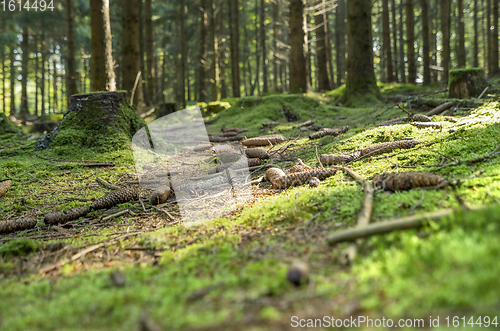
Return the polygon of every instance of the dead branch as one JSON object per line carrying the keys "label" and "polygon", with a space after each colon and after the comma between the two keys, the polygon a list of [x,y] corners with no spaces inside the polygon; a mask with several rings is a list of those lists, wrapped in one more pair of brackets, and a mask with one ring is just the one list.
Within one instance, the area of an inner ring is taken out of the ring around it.
{"label": "dead branch", "polygon": [[437,107],[426,113],[426,116],[431,116],[440,114],[444,111],[452,107],[453,106],[453,102],[447,102]]}
{"label": "dead branch", "polygon": [[96,177],[96,182],[97,182],[104,187],[108,189],[114,190],[118,190],[121,189],[120,187],[112,184],[104,180],[99,177]]}

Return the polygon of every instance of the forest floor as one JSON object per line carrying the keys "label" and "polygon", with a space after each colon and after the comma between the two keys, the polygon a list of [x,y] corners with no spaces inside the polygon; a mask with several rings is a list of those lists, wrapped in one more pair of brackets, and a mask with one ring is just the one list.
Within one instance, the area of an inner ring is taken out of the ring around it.
{"label": "forest floor", "polygon": [[[335,103],[339,90],[324,94],[251,97],[235,101],[232,107],[209,118],[208,133],[218,133],[223,126],[248,128],[247,137],[259,135],[263,122],[276,121],[281,123],[266,133],[281,133],[290,140],[272,148],[277,152],[271,161],[285,171],[299,158],[312,167],[318,167],[315,149],[321,154],[346,154],[377,143],[411,138],[421,142],[417,147],[363,159],[348,165],[366,180],[384,172],[429,171],[451,180],[455,185],[429,190],[417,189],[394,193],[375,191],[372,223],[449,208],[458,209],[443,222],[433,221],[421,229],[400,231],[369,238],[359,247],[356,259],[351,263],[345,258],[346,242],[330,247],[326,242],[329,234],[355,226],[363,202],[363,188],[341,170],[314,189],[306,185],[281,191],[273,190],[266,181],[254,187],[254,198],[249,204],[221,218],[193,227],[184,227],[174,202],[157,209],[146,203],[132,202],[119,205],[109,210],[92,212],[85,217],[59,226],[47,226],[41,221],[45,213],[89,204],[110,191],[95,181],[98,177],[114,185],[125,186],[137,180],[132,151],[109,152],[75,151],[64,159],[112,162],[114,166],[93,167],[81,162],[65,162],[46,150],[35,156],[34,145],[38,138],[26,133],[7,133],[0,135],[0,180],[12,178],[12,187],[0,201],[0,220],[8,220],[28,216],[35,217],[40,221],[35,229],[0,236],[0,330],[290,330],[302,319],[303,327],[326,316],[340,318],[367,316],[373,319],[423,319],[425,328],[430,328],[429,319],[440,317],[440,328],[446,328],[446,317],[458,316],[460,328],[469,328],[479,321],[498,323],[500,307],[499,263],[500,249],[500,159],[497,154],[474,164],[466,161],[493,153],[500,144],[500,102],[486,98],[483,105],[463,101],[452,114],[431,117],[442,124],[442,129],[420,129],[408,124],[380,127],[374,124],[404,115],[396,103],[413,112],[424,113],[431,108],[422,103],[421,98],[445,99],[441,86],[425,88],[400,85],[381,86],[386,102],[367,108],[349,109]],[[349,132],[312,141],[296,125],[313,117],[318,124],[333,128],[349,125]],[[297,288],[287,281],[287,271],[296,260],[308,264],[310,282]],[[263,176],[265,168],[252,173],[252,178]],[[479,210],[467,210],[466,206],[485,206]],[[124,208],[132,212],[113,216]]]}

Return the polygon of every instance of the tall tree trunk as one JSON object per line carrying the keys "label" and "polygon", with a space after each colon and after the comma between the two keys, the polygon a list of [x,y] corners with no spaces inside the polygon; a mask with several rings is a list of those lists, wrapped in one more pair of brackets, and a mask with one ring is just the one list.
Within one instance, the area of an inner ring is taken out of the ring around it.
{"label": "tall tree trunk", "polygon": [[6,63],[5,65],[6,59],[6,54],[7,48],[4,46],[2,46],[1,60],[2,70],[2,110],[5,114],[7,109],[6,104],[6,95],[7,97],[6,90]]}
{"label": "tall tree trunk", "polygon": [[[312,88],[312,58],[311,60],[312,54],[310,45],[311,36],[308,27],[310,24],[310,17],[308,13],[304,10],[303,20],[304,40],[304,51],[306,62],[306,67],[307,87],[307,91],[310,91]],[[304,4],[305,6],[305,1]]]}
{"label": "tall tree trunk", "polygon": [[[165,93],[166,87],[165,82],[167,74],[166,71],[167,71],[167,67],[166,63],[167,61],[167,57],[165,53],[163,53],[162,60],[162,65],[161,82],[160,87],[161,85],[161,90],[159,103],[161,104],[165,103]],[[163,49],[167,48],[166,47],[166,45],[164,45]]]}
{"label": "tall tree trunk", "polygon": [[22,31],[23,39],[21,43],[22,57],[22,69],[21,67],[22,75],[22,89],[21,102],[19,114],[21,119],[25,120],[29,114],[27,92],[28,66],[29,60],[29,30],[26,26]]}
{"label": "tall tree trunk", "polygon": [[386,59],[387,67],[387,82],[394,82],[394,78],[392,56],[391,51],[392,53],[391,45],[389,15],[389,9],[388,0],[382,0],[383,22],[383,46],[385,50]]}
{"label": "tall tree trunk", "polygon": [[[326,30],[325,40],[326,44],[326,52],[327,62],[328,74],[330,85],[330,89],[333,89],[335,85],[335,78],[333,64],[332,45],[331,41],[332,33],[331,35],[330,21],[328,13],[329,12],[325,10],[324,17],[325,26]],[[326,9],[327,3],[326,5],[326,0],[323,0],[323,5]]]}
{"label": "tall tree trunk", "polygon": [[290,72],[290,89],[291,93],[303,93],[307,92],[307,84],[306,61],[304,51],[305,47],[304,43],[305,39],[305,33],[303,29],[304,4],[303,0],[290,0],[290,22],[289,20],[290,28]]}
{"label": "tall tree trunk", "polygon": [[35,63],[35,77],[34,75],[35,83],[35,97],[34,110],[34,114],[35,116],[39,116],[39,86],[39,53],[38,49],[39,45],[38,37],[38,33],[35,33],[34,37]]}
{"label": "tall tree trunk", "polygon": [[147,70],[147,76],[146,83],[149,99],[150,104],[155,104],[155,93],[156,95],[154,66],[153,64],[154,60],[153,39],[152,9],[152,0],[145,0],[144,14],[145,18],[145,42],[146,48]]}
{"label": "tall tree trunk", "polygon": [[491,31],[492,37],[491,35],[492,45],[492,76],[496,76],[500,73],[499,68],[499,31],[498,33],[499,25],[499,5],[498,1],[493,1],[493,22]]}
{"label": "tall tree trunk", "polygon": [[212,57],[211,62],[211,100],[215,101],[219,100],[219,74],[218,59],[217,57],[219,52],[218,47],[216,17],[215,4],[215,0],[210,0],[210,18],[211,48],[210,52]]}
{"label": "tall tree trunk", "polygon": [[52,74],[53,78],[52,83],[53,81],[53,112],[57,113],[59,105],[58,100],[57,80],[58,80],[57,64],[56,57],[56,47],[54,44],[53,48],[52,65],[53,65],[52,70]]}
{"label": "tall tree trunk", "polygon": [[[240,97],[240,82],[239,59],[239,0],[228,0],[229,6],[231,27],[230,31],[231,53],[231,63],[232,85],[233,97]],[[202,0],[203,2],[206,0]]]}
{"label": "tall tree trunk", "polygon": [[[139,9],[142,5],[142,0],[126,0],[122,8],[123,12],[122,32],[122,81],[123,89],[130,93],[132,93],[138,74],[141,72],[140,64],[140,59],[142,55],[140,51],[140,28],[139,21],[140,23]],[[144,104],[143,94],[143,90],[141,87],[142,78],[140,78],[135,90],[133,103],[139,108],[142,108]]]}
{"label": "tall tree trunk", "polygon": [[[431,0],[427,3],[430,5],[430,12],[431,16],[430,20],[431,42],[431,63],[436,66],[437,66],[438,41],[437,34],[439,24],[438,21],[439,12],[438,5],[440,0]],[[438,82],[438,76],[437,71],[433,70],[431,72],[431,82]]]}
{"label": "tall tree trunk", "polygon": [[66,0],[65,6],[66,22],[66,30],[67,38],[66,45],[67,51],[66,62],[67,94],[66,94],[68,101],[70,96],[78,93],[77,84],[77,77],[75,63],[74,39],[73,16],[73,5],[72,0]]}
{"label": "tall tree trunk", "polygon": [[[225,64],[226,60],[226,47],[227,33],[225,30],[224,19],[219,19],[219,28],[218,26],[219,32],[219,53],[218,57],[220,77],[220,98],[222,99],[227,98],[227,91],[226,72],[226,68]],[[225,8],[224,4],[224,0],[220,0],[219,4],[219,8],[220,18],[224,17],[224,12]]]}
{"label": "tall tree trunk", "polygon": [[398,68],[399,68],[397,60],[398,56],[398,38],[397,21],[396,4],[396,0],[391,0],[392,25],[393,44],[394,62],[394,81],[399,81],[399,72]]}
{"label": "tall tree trunk", "polygon": [[180,91],[181,100],[180,101],[182,105],[183,109],[186,108],[186,100],[185,85],[186,63],[187,63],[186,58],[186,47],[185,24],[185,9],[184,0],[180,0],[179,16],[180,24],[180,38],[179,42],[181,47],[180,62],[180,81],[179,83],[181,88]]}
{"label": "tall tree trunk", "polygon": [[473,61],[473,67],[478,68],[479,66],[479,43],[478,22],[478,0],[474,0],[474,29],[474,40]]}
{"label": "tall tree trunk", "polygon": [[112,49],[111,32],[109,14],[109,0],[90,0],[91,35],[92,72],[93,82],[92,87],[92,91],[112,91],[116,90],[115,76],[113,66]]}
{"label": "tall tree trunk", "polygon": [[443,42],[441,60],[441,65],[443,68],[443,75],[441,79],[444,83],[448,81],[448,76],[450,56],[450,31],[449,27],[450,21],[450,6],[449,0],[441,0],[441,26],[442,38]]}
{"label": "tall tree trunk", "polygon": [[428,85],[431,83],[431,79],[430,64],[431,60],[430,56],[429,23],[428,3],[427,0],[421,0],[422,14],[422,23],[423,45],[423,85]]}
{"label": "tall tree trunk", "polygon": [[407,50],[408,72],[408,82],[414,84],[416,80],[416,68],[415,53],[415,49],[414,42],[415,44],[414,31],[414,18],[413,5],[412,0],[406,0],[406,6],[405,4],[406,12],[406,22],[407,44]]}
{"label": "tall tree trunk", "polygon": [[266,14],[265,0],[261,0],[260,7],[260,39],[263,64],[262,62],[263,68],[262,76],[263,78],[263,92],[266,93],[268,92],[268,73],[267,69],[268,63],[266,47],[266,21],[265,12]]}
{"label": "tall tree trunk", "polygon": [[[255,26],[255,46],[256,68],[256,73],[254,82],[251,88],[251,95],[255,94],[254,93],[254,89],[257,88],[257,93],[260,94],[260,56],[261,54],[259,50],[260,49],[259,28],[258,22],[259,16],[259,1],[255,0],[255,18],[254,22]],[[249,65],[250,67],[250,62]]]}
{"label": "tall tree trunk", "polygon": [[138,15],[139,13],[139,52],[140,70],[141,74],[139,82],[137,86],[136,94],[137,96],[137,90],[141,89],[140,95],[142,96],[143,104],[150,105],[152,96],[149,95],[148,90],[146,84],[147,76],[145,56],[146,52],[145,39],[146,41],[145,32],[145,19],[144,10],[145,12],[144,4],[144,0],[139,0]]}
{"label": "tall tree trunk", "polygon": [[14,115],[16,113],[15,94],[16,73],[15,58],[15,52],[14,54],[15,49],[14,47],[10,47],[9,53],[10,71],[10,115]]}
{"label": "tall tree trunk", "polygon": [[457,32],[458,38],[458,51],[457,49],[458,66],[459,68],[463,68],[466,66],[466,62],[465,39],[465,28],[464,15],[463,0],[457,0],[458,14],[458,22],[457,26],[458,26]]}
{"label": "tall tree trunk", "polygon": [[346,66],[346,25],[345,21],[346,17],[346,0],[338,0],[338,4],[336,10],[336,21],[335,19],[336,27],[336,49],[337,71],[337,83],[339,86],[346,82],[345,80]]}
{"label": "tall tree trunk", "polygon": [[400,17],[399,28],[399,33],[400,39],[399,46],[400,44],[399,53],[399,65],[400,69],[401,83],[405,84],[406,82],[406,72],[405,63],[404,46],[405,42],[404,27],[404,20],[403,1],[405,0],[400,0],[399,13]]}
{"label": "tall tree trunk", "polygon": [[41,104],[41,112],[42,116],[47,114],[45,102],[45,90],[46,72],[47,52],[47,48],[45,38],[45,34],[42,29],[41,36],[40,46],[41,58],[41,80],[40,84]]}
{"label": "tall tree trunk", "polygon": [[[320,6],[317,10],[317,14],[315,15],[316,29],[316,43],[317,65],[317,71],[318,91],[323,91],[330,90],[331,86],[329,78],[329,71],[327,61],[327,38],[326,40],[327,33],[325,15],[325,10],[324,6]],[[324,0],[319,0],[319,4],[324,4]]]}
{"label": "tall tree trunk", "polygon": [[276,0],[272,2],[273,14],[273,41],[272,45],[273,53],[273,84],[275,92],[280,92],[278,85],[278,79],[279,63],[278,52],[279,30],[278,26],[279,22],[278,23],[279,17],[279,2],[280,1]]}
{"label": "tall tree trunk", "polygon": [[349,0],[347,3],[347,20],[348,52],[347,80],[346,89],[343,101],[352,105],[361,100],[368,102],[373,102],[373,100],[381,98],[380,92],[376,84],[376,80],[373,65],[373,44],[372,33],[371,10],[371,0]]}
{"label": "tall tree trunk", "polygon": [[[198,100],[201,102],[206,102],[208,97],[206,87],[206,68],[207,58],[206,49],[207,27],[207,19],[206,4],[206,0],[200,0],[200,59],[199,64],[200,64],[198,84]],[[234,1],[230,0],[228,1]]]}

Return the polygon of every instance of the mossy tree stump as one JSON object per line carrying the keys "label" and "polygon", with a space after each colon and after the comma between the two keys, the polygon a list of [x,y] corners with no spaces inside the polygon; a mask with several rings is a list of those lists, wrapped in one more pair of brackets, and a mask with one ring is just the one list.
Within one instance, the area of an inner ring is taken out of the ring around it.
{"label": "mossy tree stump", "polygon": [[15,124],[9,120],[5,113],[0,113],[0,134],[11,133],[17,133],[21,132],[21,129]]}
{"label": "mossy tree stump", "polygon": [[91,149],[97,152],[104,152],[124,149],[128,148],[133,136],[145,123],[128,104],[125,92],[105,92],[71,96],[69,108],[59,125],[51,132],[45,136],[37,146],[39,148],[46,148],[57,149],[62,154],[83,148]]}
{"label": "mossy tree stump", "polygon": [[488,85],[485,76],[484,69],[480,68],[470,68],[466,69],[462,69],[450,70],[449,75],[449,98],[464,99],[473,98],[477,98]]}

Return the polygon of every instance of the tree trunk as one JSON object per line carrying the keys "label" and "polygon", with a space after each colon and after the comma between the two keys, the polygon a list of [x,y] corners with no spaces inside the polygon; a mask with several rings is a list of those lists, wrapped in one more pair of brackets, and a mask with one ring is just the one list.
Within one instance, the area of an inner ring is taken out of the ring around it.
{"label": "tree trunk", "polygon": [[219,76],[218,57],[217,59],[218,51],[218,46],[217,33],[215,4],[215,0],[210,0],[210,17],[211,47],[211,51],[210,51],[212,59],[211,60],[211,100],[215,101],[219,100]]}
{"label": "tree trunk", "polygon": [[414,31],[414,18],[413,5],[412,0],[406,0],[406,23],[407,45],[407,50],[408,72],[408,83],[414,84],[416,81],[416,68],[415,51],[415,47],[414,42],[415,44]]}
{"label": "tree trunk", "polygon": [[373,44],[372,33],[371,10],[371,0],[349,0],[347,4],[347,21],[348,51],[347,82],[346,89],[343,100],[347,106],[353,106],[364,103],[374,103],[381,99],[381,94],[376,84],[376,80],[373,65]]}
{"label": "tree trunk", "polygon": [[[331,35],[332,37],[330,26],[330,22],[328,14],[328,11],[325,11],[324,15],[325,27],[326,31],[325,40],[328,73],[328,77],[330,84],[330,89],[333,89],[335,85],[335,78],[333,66],[333,57],[332,50]],[[325,7],[327,6],[326,1],[327,0],[323,0],[323,6]]]}
{"label": "tree trunk", "polygon": [[382,0],[383,22],[383,46],[385,50],[385,58],[387,66],[387,82],[394,82],[394,77],[393,68],[391,43],[390,32],[389,14],[389,9],[388,0]]}
{"label": "tree trunk", "polygon": [[[140,59],[142,55],[140,51],[140,27],[139,23],[140,19],[139,12],[139,8],[142,4],[141,0],[127,0],[123,7],[122,38],[122,85],[124,90],[131,94],[135,84],[138,74],[141,73],[140,64],[141,66]],[[135,90],[133,103],[139,108],[142,108],[144,103],[143,94],[143,90],[141,87],[142,78],[140,78]]]}
{"label": "tree trunk", "polygon": [[273,53],[273,84],[275,92],[280,92],[278,85],[278,77],[279,65],[278,50],[279,30],[278,26],[279,14],[279,1],[277,0],[272,2],[273,14],[273,41],[272,45]]}
{"label": "tree trunk", "polygon": [[92,91],[113,91],[116,89],[115,76],[113,67],[112,48],[111,33],[109,15],[109,0],[90,0],[91,35],[92,76]]}
{"label": "tree trunk", "polygon": [[54,44],[53,49],[52,63],[53,67],[52,69],[53,81],[52,79],[53,85],[53,112],[57,113],[58,111],[58,97],[57,84],[58,76],[56,58],[56,48]]}
{"label": "tree trunk", "polygon": [[398,36],[397,23],[396,6],[396,2],[395,0],[391,0],[392,23],[392,25],[393,45],[394,61],[394,81],[399,81],[399,77],[398,79],[399,74],[397,58],[398,58]]}
{"label": "tree trunk", "polygon": [[[310,24],[310,19],[309,14],[305,11],[304,10],[303,19],[304,41],[304,51],[306,62],[306,68],[307,86],[306,91],[310,91],[312,88],[312,72],[311,68],[312,66],[312,60],[311,58],[312,54],[310,44],[311,37],[310,34],[308,27]],[[305,1],[304,4],[305,6]]]}
{"label": "tree trunk", "polygon": [[473,67],[478,69],[479,65],[479,43],[478,22],[478,0],[474,0],[474,29],[474,40],[473,61]]}
{"label": "tree trunk", "polygon": [[179,43],[181,47],[180,62],[180,81],[179,83],[181,88],[180,91],[181,100],[180,101],[184,110],[186,107],[186,100],[185,85],[186,63],[187,63],[186,58],[186,47],[185,24],[185,9],[184,0],[180,0],[180,9],[179,13],[180,27],[180,38]]}
{"label": "tree trunk", "polygon": [[[255,36],[255,46],[256,68],[256,72],[255,79],[253,84],[253,86],[251,82],[251,95],[255,94],[254,93],[255,88],[257,88],[258,93],[260,94],[260,55],[261,54],[259,50],[260,45],[259,32],[258,17],[259,19],[259,4],[258,0],[255,0],[255,19],[254,21],[256,38]],[[249,68],[251,71],[250,62],[249,64]]]}
{"label": "tree trunk", "polygon": [[66,16],[66,30],[67,38],[66,45],[67,49],[66,64],[67,92],[66,96],[68,101],[70,96],[78,93],[77,84],[77,77],[75,63],[74,40],[73,17],[73,5],[72,0],[66,0],[65,12]]}
{"label": "tree trunk", "polygon": [[443,44],[442,49],[441,61],[441,65],[444,69],[442,78],[440,79],[444,82],[448,82],[448,76],[450,56],[450,31],[449,27],[450,21],[450,11],[449,0],[441,0],[441,28]]}
{"label": "tree trunk", "polygon": [[29,60],[29,31],[26,26],[22,31],[23,39],[21,43],[22,57],[22,69],[21,67],[22,75],[22,82],[21,80],[22,88],[21,102],[19,114],[22,120],[26,120],[27,116],[29,116],[28,102],[27,93],[28,66]]}
{"label": "tree trunk", "polygon": [[430,57],[429,24],[428,3],[427,0],[421,0],[422,14],[422,23],[423,45],[423,85],[429,85],[431,82],[431,74],[430,67],[431,61]]}
{"label": "tree trunk", "polygon": [[261,0],[260,9],[260,35],[261,41],[260,39],[261,46],[263,65],[263,93],[268,93],[268,73],[267,69],[268,63],[266,47],[266,23],[265,12],[266,14],[265,0]]}
{"label": "tree trunk", "polygon": [[400,40],[399,45],[400,45],[399,52],[399,65],[400,69],[401,83],[405,84],[406,82],[406,73],[405,65],[404,46],[405,42],[404,35],[404,30],[403,26],[404,22],[403,15],[404,15],[403,6],[403,1],[405,0],[400,0],[399,13],[400,14],[399,33]]}
{"label": "tree trunk", "polygon": [[45,34],[42,30],[41,35],[40,47],[41,57],[41,83],[40,87],[41,101],[41,115],[45,115],[47,114],[45,102],[45,89],[46,73],[47,51],[46,43],[45,38]]}
{"label": "tree trunk", "polygon": [[457,28],[458,42],[457,56],[458,62],[458,68],[462,68],[466,67],[466,63],[465,40],[465,28],[464,15],[463,0],[457,0],[458,14],[457,18],[458,22],[457,21],[458,30]]}
{"label": "tree trunk", "polygon": [[146,48],[147,70],[147,87],[150,104],[155,104],[155,96],[156,92],[155,83],[155,75],[153,61],[154,63],[153,36],[152,11],[152,0],[145,0],[145,8],[144,12],[145,18],[145,40]]}
{"label": "tree trunk", "polygon": [[[438,65],[437,57],[438,53],[438,34],[437,34],[439,23],[439,18],[438,20],[439,12],[439,0],[431,0],[429,4],[432,6],[430,11],[431,15],[430,25],[432,45],[432,64],[436,66]],[[438,71],[431,71],[432,82],[438,82]]]}
{"label": "tree trunk", "polygon": [[[206,87],[206,59],[207,61],[206,53],[207,23],[206,0],[200,0],[200,62],[199,76],[198,85],[198,100],[201,102],[206,102],[208,97]],[[228,1],[234,1],[230,0]]]}
{"label": "tree trunk", "polygon": [[10,70],[10,114],[13,115],[16,113],[15,96],[15,89],[16,75],[15,58],[14,47],[11,47],[10,50],[9,54]]}
{"label": "tree trunk", "polygon": [[488,83],[485,78],[484,69],[480,68],[474,68],[472,69],[465,69],[451,70],[449,77],[449,98],[466,99],[473,98],[477,98],[488,85]]}
{"label": "tree trunk", "polygon": [[7,97],[6,90],[6,64],[5,65],[6,58],[6,54],[7,48],[4,46],[2,46],[1,62],[2,68],[2,110],[5,114],[7,109],[6,104],[6,95]]}
{"label": "tree trunk", "polygon": [[34,111],[34,115],[36,116],[40,116],[39,113],[39,92],[38,94],[39,88],[39,55],[38,48],[39,44],[38,37],[38,33],[35,33],[34,37],[35,63],[35,73],[34,77],[35,83],[35,94]]}
{"label": "tree trunk", "polygon": [[[320,6],[317,10],[317,14],[315,15],[316,29],[316,43],[317,65],[317,71],[318,91],[325,91],[331,89],[331,85],[329,79],[329,72],[327,62],[327,42],[326,38],[327,34],[326,26],[325,13],[326,8],[324,6]],[[320,0],[318,4],[324,4],[324,0]]]}
{"label": "tree trunk", "polygon": [[[232,84],[233,97],[240,97],[240,83],[239,60],[239,22],[238,18],[239,12],[239,0],[228,0],[229,5],[231,28],[230,30],[231,46]],[[206,0],[202,0],[203,2]]]}
{"label": "tree trunk", "polygon": [[[223,19],[219,19],[219,36],[220,34],[219,41],[220,41],[219,46],[219,53],[218,57],[220,74],[220,98],[223,99],[227,98],[227,91],[226,72],[226,68],[225,64],[226,60],[226,45],[227,35],[224,24],[225,20]],[[220,18],[224,17],[224,11],[225,7],[224,4],[224,0],[220,0],[219,4],[219,8]]]}
{"label": "tree trunk", "polygon": [[498,75],[500,73],[499,68],[499,35],[498,31],[499,27],[499,5],[498,1],[493,1],[493,22],[491,31],[492,37],[491,35],[492,45],[492,62],[491,75],[494,76]]}
{"label": "tree trunk", "polygon": [[305,46],[304,47],[305,33],[303,29],[304,4],[303,0],[290,0],[290,22],[289,20],[290,28],[290,80],[290,89],[291,93],[303,93],[307,92],[307,84],[306,61],[304,52]]}
{"label": "tree trunk", "polygon": [[[139,52],[140,70],[141,74],[139,82],[137,86],[136,95],[138,91],[142,97],[142,104],[150,105],[152,96],[148,92],[146,84],[147,77],[146,64],[144,59],[146,51],[145,40],[146,40],[145,33],[145,22],[144,13],[145,9],[143,0],[138,0],[139,2],[138,8],[139,22]],[[137,90],[141,90],[140,92]]]}
{"label": "tree trunk", "polygon": [[346,61],[346,25],[345,21],[346,17],[346,0],[338,0],[338,3],[336,11],[336,51],[337,73],[337,83],[339,86],[345,83]]}

